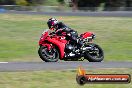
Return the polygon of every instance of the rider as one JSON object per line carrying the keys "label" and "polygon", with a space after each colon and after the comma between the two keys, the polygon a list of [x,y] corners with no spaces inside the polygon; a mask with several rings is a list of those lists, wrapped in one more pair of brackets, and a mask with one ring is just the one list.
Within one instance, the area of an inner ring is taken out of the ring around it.
{"label": "rider", "polygon": [[82,42],[78,39],[78,35],[77,31],[74,30],[70,28],[63,23],[58,21],[58,20],[54,18],[50,18],[47,23],[47,24],[49,28],[49,29],[54,30],[56,31],[54,32],[58,35],[61,35],[64,31],[66,34],[66,38],[67,40],[71,40],[71,43],[76,43],[78,47],[81,47],[82,46]]}

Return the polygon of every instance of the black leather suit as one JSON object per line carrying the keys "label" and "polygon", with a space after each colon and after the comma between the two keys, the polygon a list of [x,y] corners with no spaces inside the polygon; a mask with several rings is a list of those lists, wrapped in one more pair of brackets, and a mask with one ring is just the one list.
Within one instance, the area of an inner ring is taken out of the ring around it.
{"label": "black leather suit", "polygon": [[77,31],[74,30],[65,25],[64,23],[60,22],[59,22],[56,28],[56,30],[55,30],[57,35],[62,35],[63,32],[67,33],[66,34],[66,39],[71,41],[69,42],[72,44],[77,44],[77,46],[81,46],[83,44],[81,42],[77,41],[78,35]]}
{"label": "black leather suit", "polygon": [[64,32],[66,33],[66,37],[68,40],[75,41],[77,40],[78,34],[76,31],[70,28],[63,23],[61,22],[58,23],[58,28],[56,28],[56,34],[61,35],[62,35],[63,31]]}

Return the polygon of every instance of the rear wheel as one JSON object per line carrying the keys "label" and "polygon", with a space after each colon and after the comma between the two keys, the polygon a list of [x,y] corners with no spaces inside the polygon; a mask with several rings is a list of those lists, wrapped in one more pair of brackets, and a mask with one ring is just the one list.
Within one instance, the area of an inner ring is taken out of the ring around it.
{"label": "rear wheel", "polygon": [[86,47],[90,47],[90,49],[89,49],[85,52],[84,57],[85,58],[90,62],[101,62],[104,58],[104,53],[102,49],[99,45],[95,44],[90,44],[86,45]]}
{"label": "rear wheel", "polygon": [[44,46],[40,46],[39,51],[38,49],[38,53],[41,59],[46,62],[57,62],[59,58],[59,53],[57,49],[55,48],[51,48],[49,51],[48,48]]}

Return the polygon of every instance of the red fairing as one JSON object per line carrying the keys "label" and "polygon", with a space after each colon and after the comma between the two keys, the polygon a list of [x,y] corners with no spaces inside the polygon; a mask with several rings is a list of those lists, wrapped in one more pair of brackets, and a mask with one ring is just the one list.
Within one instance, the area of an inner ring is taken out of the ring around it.
{"label": "red fairing", "polygon": [[54,45],[58,47],[60,55],[60,59],[63,59],[64,55],[64,52],[65,46],[67,42],[67,39],[66,41],[64,36],[53,36],[51,37],[48,32],[44,32],[46,33],[43,33],[39,41],[39,45],[42,46],[46,46],[48,49],[49,51],[53,46],[51,45]]}
{"label": "red fairing", "polygon": [[48,33],[49,32],[44,32],[46,33],[42,33],[42,35],[39,41],[39,45],[42,45],[44,40],[45,40],[46,37],[47,39]]}
{"label": "red fairing", "polygon": [[55,38],[51,38],[53,39],[49,38],[48,41],[52,43],[53,44],[54,44],[59,48],[60,54],[60,59],[63,59],[64,55],[64,52],[65,46],[67,42],[66,40],[60,40],[60,41]]}
{"label": "red fairing", "polygon": [[86,32],[82,34],[81,35],[81,36],[83,39],[89,37],[90,37],[95,33],[91,32]]}

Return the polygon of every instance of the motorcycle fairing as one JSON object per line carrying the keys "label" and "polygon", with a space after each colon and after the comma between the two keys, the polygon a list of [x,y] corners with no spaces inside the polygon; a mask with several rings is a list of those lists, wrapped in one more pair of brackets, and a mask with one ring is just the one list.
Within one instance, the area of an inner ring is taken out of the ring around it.
{"label": "motorcycle fairing", "polygon": [[93,34],[93,32],[86,32],[80,35],[83,39],[84,39],[88,37],[91,37]]}
{"label": "motorcycle fairing", "polygon": [[46,33],[42,33],[42,35],[39,41],[39,45],[42,45],[44,40],[45,40],[46,37],[47,39],[48,33],[49,32],[44,32]]}
{"label": "motorcycle fairing", "polygon": [[51,39],[50,37],[47,41],[50,42],[58,47],[60,54],[60,59],[63,59],[64,55],[64,52],[66,43],[59,41],[54,38]]}

